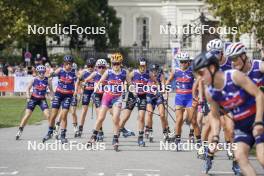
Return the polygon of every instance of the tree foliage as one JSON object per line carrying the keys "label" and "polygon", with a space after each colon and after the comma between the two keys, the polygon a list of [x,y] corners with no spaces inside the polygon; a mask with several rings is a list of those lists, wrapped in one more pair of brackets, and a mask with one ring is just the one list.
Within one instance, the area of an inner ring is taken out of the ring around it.
{"label": "tree foliage", "polygon": [[256,35],[258,39],[264,40],[264,13],[263,9],[264,5],[264,1],[262,0],[231,0],[233,1],[227,0],[206,0],[207,2],[210,6],[210,10],[213,11],[213,12],[215,16],[220,17],[220,21],[222,25],[224,25],[228,27],[238,27],[240,34],[245,33],[249,33],[256,32]]}

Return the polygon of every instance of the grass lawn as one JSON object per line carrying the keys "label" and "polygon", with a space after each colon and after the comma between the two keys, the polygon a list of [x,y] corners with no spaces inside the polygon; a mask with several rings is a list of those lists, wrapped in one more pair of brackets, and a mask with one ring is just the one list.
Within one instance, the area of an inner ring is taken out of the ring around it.
{"label": "grass lawn", "polygon": [[[24,110],[26,106],[26,102],[25,98],[15,97],[0,97],[0,128],[18,126],[23,115],[24,114]],[[29,120],[28,123],[31,124],[38,122],[44,119],[44,118],[41,111],[39,107],[37,106],[34,111],[32,116]]]}

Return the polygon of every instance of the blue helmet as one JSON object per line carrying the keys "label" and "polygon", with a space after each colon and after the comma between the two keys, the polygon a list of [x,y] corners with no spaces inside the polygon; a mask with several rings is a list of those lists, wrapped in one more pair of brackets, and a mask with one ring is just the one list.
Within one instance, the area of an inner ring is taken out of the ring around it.
{"label": "blue helmet", "polygon": [[65,55],[63,59],[64,62],[71,62],[71,64],[74,60],[73,56],[69,55]]}

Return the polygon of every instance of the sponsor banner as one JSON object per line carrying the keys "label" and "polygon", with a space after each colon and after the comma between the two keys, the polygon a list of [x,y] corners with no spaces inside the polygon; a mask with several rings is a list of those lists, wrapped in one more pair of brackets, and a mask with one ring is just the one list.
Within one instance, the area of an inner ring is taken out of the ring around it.
{"label": "sponsor banner", "polygon": [[14,77],[2,76],[0,76],[0,92],[13,92],[14,90]]}

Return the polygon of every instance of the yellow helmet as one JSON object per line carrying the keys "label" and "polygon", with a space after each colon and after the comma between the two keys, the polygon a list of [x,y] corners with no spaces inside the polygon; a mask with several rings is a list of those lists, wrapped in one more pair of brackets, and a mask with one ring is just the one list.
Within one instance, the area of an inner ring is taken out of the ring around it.
{"label": "yellow helmet", "polygon": [[121,53],[114,53],[111,57],[111,62],[122,62],[123,60],[123,55],[122,57]]}

